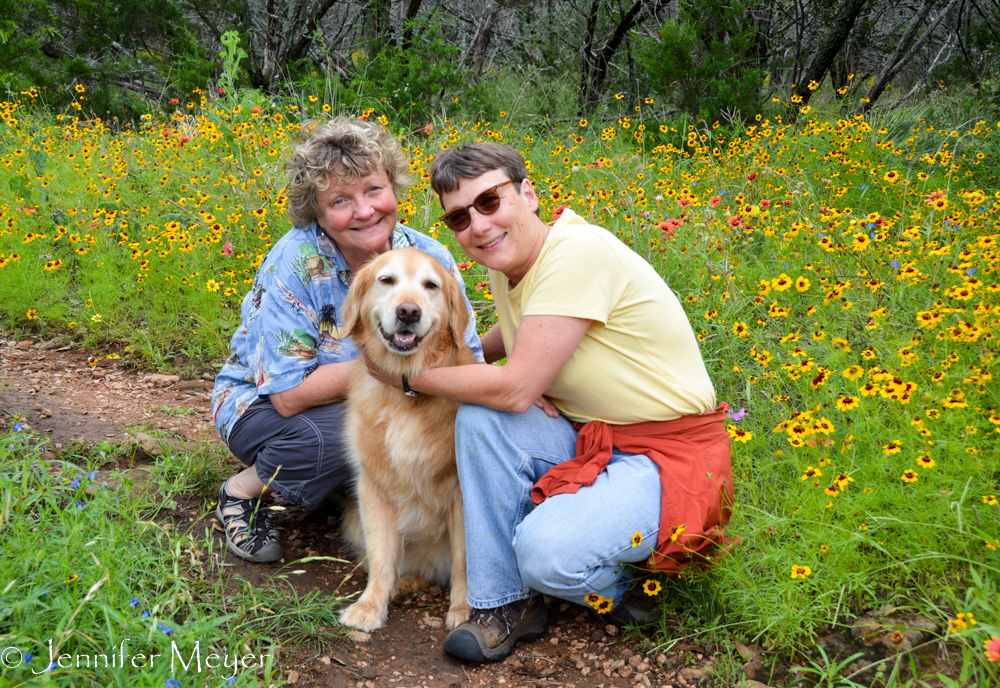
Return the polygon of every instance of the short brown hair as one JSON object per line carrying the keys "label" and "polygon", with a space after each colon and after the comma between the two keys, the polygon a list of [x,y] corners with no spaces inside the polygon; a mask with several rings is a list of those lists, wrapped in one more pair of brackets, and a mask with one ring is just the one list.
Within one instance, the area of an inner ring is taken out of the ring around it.
{"label": "short brown hair", "polygon": [[[502,170],[513,182],[520,182],[528,176],[523,157],[517,150],[509,146],[486,142],[470,143],[446,150],[436,155],[430,169],[430,183],[433,190],[439,195],[456,190],[461,179],[475,179],[492,170]],[[520,193],[520,186],[515,185],[515,189]]]}
{"label": "short brown hair", "polygon": [[343,114],[323,123],[314,121],[304,123],[300,129],[297,141],[284,167],[288,178],[286,211],[294,226],[307,227],[316,221],[319,211],[316,200],[317,192],[326,190],[331,184],[340,182],[349,183],[381,169],[385,171],[395,193],[409,185],[411,177],[407,160],[399,141],[391,132],[374,122],[361,120]]}

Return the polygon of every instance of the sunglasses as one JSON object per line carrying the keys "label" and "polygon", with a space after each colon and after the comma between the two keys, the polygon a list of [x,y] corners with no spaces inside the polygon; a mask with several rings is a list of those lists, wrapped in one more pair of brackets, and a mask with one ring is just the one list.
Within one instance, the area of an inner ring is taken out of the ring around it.
{"label": "sunglasses", "polygon": [[513,179],[496,185],[485,190],[475,198],[472,204],[464,207],[457,208],[447,213],[440,218],[450,230],[456,233],[466,230],[472,221],[469,209],[474,207],[481,215],[491,215],[497,211],[500,205],[501,198],[498,193],[498,189],[509,184],[515,183]]}

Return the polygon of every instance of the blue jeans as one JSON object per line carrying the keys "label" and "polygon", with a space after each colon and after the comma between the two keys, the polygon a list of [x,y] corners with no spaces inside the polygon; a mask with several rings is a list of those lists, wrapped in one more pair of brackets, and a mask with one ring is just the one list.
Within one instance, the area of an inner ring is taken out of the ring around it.
{"label": "blue jeans", "polygon": [[[552,467],[574,457],[577,432],[566,418],[550,418],[535,406],[523,414],[505,413],[469,404],[460,407],[456,425],[456,452],[464,505],[469,602],[473,608],[491,608],[543,593],[582,604],[586,594],[597,593],[618,603],[633,577],[633,569],[622,564],[645,562],[656,543],[661,509],[661,489],[658,468],[647,456],[625,454],[616,449],[608,466],[593,485],[581,488],[577,493],[552,496],[535,508],[529,494],[533,484]],[[643,543],[633,548],[632,537],[638,530]]]}

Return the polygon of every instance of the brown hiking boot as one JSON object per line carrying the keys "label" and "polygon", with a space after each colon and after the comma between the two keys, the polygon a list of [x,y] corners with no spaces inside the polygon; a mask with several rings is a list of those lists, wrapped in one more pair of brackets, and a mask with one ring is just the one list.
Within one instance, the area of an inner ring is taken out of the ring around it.
{"label": "brown hiking boot", "polygon": [[542,594],[531,598],[520,600],[493,609],[473,609],[470,620],[450,632],[445,641],[444,651],[458,658],[481,663],[498,661],[510,655],[517,640],[533,641],[539,639],[548,629],[548,617]]}
{"label": "brown hiking boot", "polygon": [[647,595],[640,585],[636,584],[625,593],[622,600],[618,607],[608,613],[600,615],[600,620],[620,628],[631,624],[642,626],[658,621],[662,615],[662,605],[659,597]]}

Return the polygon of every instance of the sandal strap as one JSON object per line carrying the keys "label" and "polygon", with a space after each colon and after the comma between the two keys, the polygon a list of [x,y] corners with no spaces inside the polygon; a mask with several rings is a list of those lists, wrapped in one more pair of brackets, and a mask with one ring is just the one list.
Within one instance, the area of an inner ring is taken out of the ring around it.
{"label": "sandal strap", "polygon": [[[278,529],[272,524],[270,512],[260,507],[260,499],[242,499],[232,496],[226,489],[228,480],[221,486],[219,496],[220,510],[227,539],[231,544],[247,554],[254,555],[270,542],[278,540]],[[239,513],[226,514],[226,509],[239,508]],[[234,539],[243,534],[243,539],[237,543]]]}

